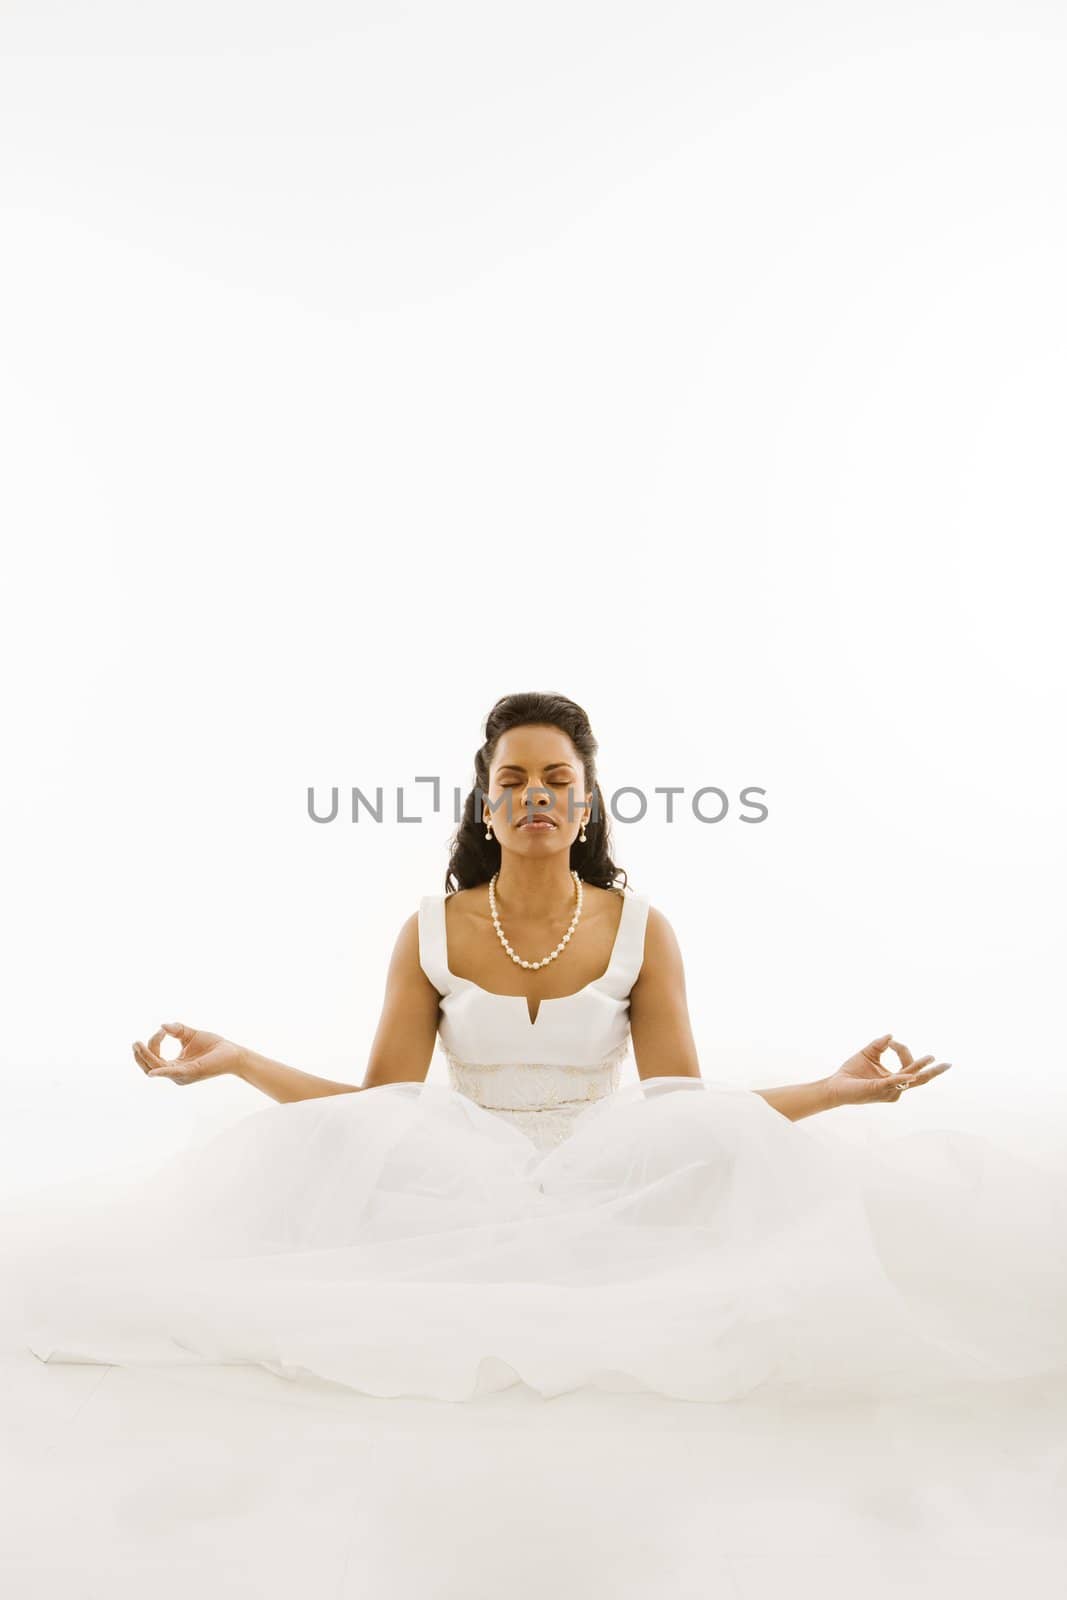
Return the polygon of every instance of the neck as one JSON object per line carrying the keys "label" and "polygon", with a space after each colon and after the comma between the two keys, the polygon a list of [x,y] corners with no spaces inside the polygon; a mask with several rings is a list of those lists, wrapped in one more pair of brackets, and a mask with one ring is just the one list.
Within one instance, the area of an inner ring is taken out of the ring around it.
{"label": "neck", "polygon": [[503,916],[510,909],[531,917],[557,917],[563,908],[574,905],[575,889],[567,854],[560,852],[549,859],[537,859],[503,852],[495,891],[499,910]]}

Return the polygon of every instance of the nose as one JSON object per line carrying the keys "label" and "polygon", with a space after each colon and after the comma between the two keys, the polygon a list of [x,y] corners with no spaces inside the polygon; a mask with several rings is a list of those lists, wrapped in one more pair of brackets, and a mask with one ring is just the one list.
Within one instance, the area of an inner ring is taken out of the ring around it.
{"label": "nose", "polygon": [[537,809],[545,809],[550,807],[553,800],[543,787],[531,782],[527,785],[523,794],[522,807],[524,812]]}

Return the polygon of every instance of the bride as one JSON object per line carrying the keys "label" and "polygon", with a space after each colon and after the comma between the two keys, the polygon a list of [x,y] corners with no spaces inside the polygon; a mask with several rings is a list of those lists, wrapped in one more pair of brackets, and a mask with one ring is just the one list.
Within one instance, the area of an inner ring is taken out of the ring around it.
{"label": "bride", "polygon": [[[1067,1195],[1060,1179],[981,1138],[942,1131],[877,1137],[861,1151],[811,1119],[840,1105],[891,1104],[950,1069],[884,1033],[820,1080],[750,1091],[703,1079],[688,1012],[682,955],[670,924],[613,864],[590,724],[582,708],[558,694],[505,696],[490,711],[441,895],[426,895],[395,939],[383,1009],[360,1085],[321,1079],[202,1029],[171,1021],[131,1050],[143,1074],[185,1086],[230,1073],[276,1101],[102,1200],[72,1185],[59,1209],[22,1216],[28,1244],[16,1270],[25,1343],[44,1361],[256,1363],[285,1378],[318,1377],[370,1394],[462,1400],[522,1381],[547,1397],[585,1386],[719,1402],[771,1383],[892,1393],[1067,1372]],[[448,1084],[425,1081],[438,1042],[448,1065]],[[637,1079],[620,1086],[620,1065],[632,1049]],[[181,1046],[173,1060],[161,1054],[168,1036]]]}

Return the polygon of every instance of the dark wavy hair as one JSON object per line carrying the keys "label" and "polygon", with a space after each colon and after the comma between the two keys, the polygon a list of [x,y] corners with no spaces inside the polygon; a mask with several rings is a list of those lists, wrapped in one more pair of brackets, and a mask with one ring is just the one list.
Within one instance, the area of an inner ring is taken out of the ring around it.
{"label": "dark wavy hair", "polygon": [[487,883],[501,864],[501,847],[495,836],[487,840],[480,805],[489,792],[489,770],[501,735],[516,726],[535,724],[552,724],[568,736],[582,761],[586,792],[594,797],[592,815],[586,825],[586,842],[576,838],[571,847],[570,866],[584,882],[603,888],[627,886],[627,873],[612,862],[609,819],[596,773],[597,744],[584,708],[561,694],[528,692],[501,697],[486,716],[484,741],[474,758],[474,786],[464,802],[462,820],[451,842],[451,853],[445,880],[445,894]]}

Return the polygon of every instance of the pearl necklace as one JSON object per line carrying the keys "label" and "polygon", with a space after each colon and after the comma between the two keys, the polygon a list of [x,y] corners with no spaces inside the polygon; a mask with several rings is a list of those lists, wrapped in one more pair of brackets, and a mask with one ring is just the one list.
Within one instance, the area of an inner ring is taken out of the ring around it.
{"label": "pearl necklace", "polygon": [[498,872],[494,872],[489,883],[489,899],[492,918],[497,934],[504,948],[514,962],[524,968],[537,969],[556,959],[565,948],[576,928],[582,912],[583,900],[583,885],[577,871],[572,869],[570,874],[574,881],[576,890],[576,910],[567,931],[555,949],[547,956],[538,961],[523,960],[517,956],[504,934],[496,908],[495,887]]}

